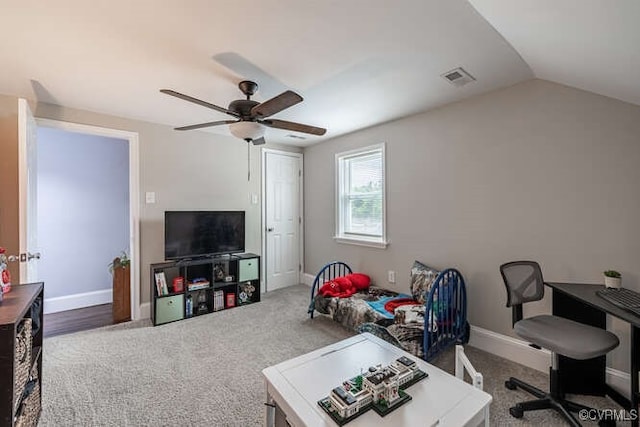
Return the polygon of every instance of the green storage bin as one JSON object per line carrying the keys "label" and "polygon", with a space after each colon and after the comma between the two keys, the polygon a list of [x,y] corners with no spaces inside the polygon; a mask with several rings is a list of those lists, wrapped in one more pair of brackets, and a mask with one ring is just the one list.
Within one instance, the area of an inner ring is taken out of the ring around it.
{"label": "green storage bin", "polygon": [[156,298],[156,324],[161,324],[183,319],[184,317],[184,295],[181,294],[168,297]]}
{"label": "green storage bin", "polygon": [[255,280],[257,280],[259,275],[259,258],[253,258],[249,259],[242,259],[238,261],[238,268],[239,270],[238,275],[238,281],[241,282]]}

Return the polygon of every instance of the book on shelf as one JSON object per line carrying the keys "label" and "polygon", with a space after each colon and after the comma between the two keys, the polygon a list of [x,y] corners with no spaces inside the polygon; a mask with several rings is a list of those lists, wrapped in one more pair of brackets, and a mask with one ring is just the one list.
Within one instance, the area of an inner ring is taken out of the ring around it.
{"label": "book on shelf", "polygon": [[198,282],[188,283],[187,287],[189,291],[191,291],[208,288],[210,286],[210,282],[208,281],[200,281]]}
{"label": "book on shelf", "polygon": [[224,291],[222,290],[217,290],[213,292],[214,298],[214,311],[218,311],[224,309]]}
{"label": "book on shelf", "polygon": [[227,308],[235,307],[235,301],[236,297],[235,293],[230,292],[232,293],[226,293],[226,304]]}
{"label": "book on shelf", "polygon": [[160,296],[167,295],[169,294],[165,273],[163,272],[157,272],[156,274],[155,272],[155,277],[157,293]]}

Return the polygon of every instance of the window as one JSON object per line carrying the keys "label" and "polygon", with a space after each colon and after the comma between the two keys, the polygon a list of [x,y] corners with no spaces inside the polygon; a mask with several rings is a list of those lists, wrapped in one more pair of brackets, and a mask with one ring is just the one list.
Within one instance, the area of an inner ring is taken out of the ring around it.
{"label": "window", "polygon": [[385,215],[385,151],[384,143],[352,151],[336,154],[337,185],[336,190],[337,199],[336,228],[336,240],[343,243],[351,243],[386,248]]}

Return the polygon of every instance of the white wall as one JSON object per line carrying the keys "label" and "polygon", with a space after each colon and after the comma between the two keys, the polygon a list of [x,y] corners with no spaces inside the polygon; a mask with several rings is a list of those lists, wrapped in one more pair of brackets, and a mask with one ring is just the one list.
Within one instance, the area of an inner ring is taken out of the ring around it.
{"label": "white wall", "polygon": [[125,249],[128,254],[129,238],[129,164],[128,141],[118,139],[88,135],[44,127],[38,127],[38,242],[42,255],[38,268],[39,278],[45,282],[46,299],[103,291],[101,302],[111,302],[112,277],[108,270],[108,264]]}
{"label": "white wall", "polygon": [[[420,114],[305,148],[305,267],[313,275],[323,264],[334,259],[345,260],[357,270],[370,274],[376,283],[406,292],[411,264],[415,258],[437,268],[455,267],[461,270],[467,282],[469,319],[473,325],[512,336],[510,309],[505,307],[506,295],[498,266],[510,260],[529,259],[540,261],[546,281],[603,282],[602,271],[613,268],[622,272],[624,286],[640,291],[640,147],[640,107],[541,80],[534,80]],[[334,153],[385,141],[387,166],[387,227],[390,246],[385,250],[334,243]],[[628,325],[612,320],[612,329],[625,341],[613,356],[617,369],[628,370]],[[550,311],[550,291],[543,302],[525,308],[525,314]],[[396,285],[387,284],[387,270],[396,270]]]}

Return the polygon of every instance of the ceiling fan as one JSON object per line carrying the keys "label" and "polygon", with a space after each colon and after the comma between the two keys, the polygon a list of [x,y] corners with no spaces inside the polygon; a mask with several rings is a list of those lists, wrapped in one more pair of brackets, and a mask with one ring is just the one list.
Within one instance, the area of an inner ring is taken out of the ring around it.
{"label": "ceiling fan", "polygon": [[264,135],[265,127],[269,127],[316,135],[322,135],[326,134],[326,129],[293,122],[268,118],[273,115],[302,101],[302,97],[293,91],[288,90],[262,103],[249,99],[258,90],[258,84],[252,81],[244,80],[237,85],[246,98],[232,101],[227,109],[169,89],[161,89],[160,92],[233,116],[236,120],[223,120],[178,127],[174,130],[185,131],[220,125],[229,125],[230,132],[237,137],[255,145],[265,144]]}

